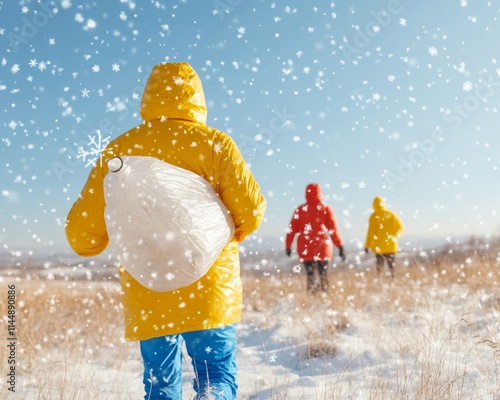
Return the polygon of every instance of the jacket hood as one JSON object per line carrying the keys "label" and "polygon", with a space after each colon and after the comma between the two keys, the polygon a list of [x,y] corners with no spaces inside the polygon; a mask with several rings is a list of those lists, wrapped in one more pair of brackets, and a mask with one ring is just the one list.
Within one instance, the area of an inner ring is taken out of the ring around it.
{"label": "jacket hood", "polygon": [[146,84],[142,98],[140,108],[141,117],[146,121],[150,121],[163,118],[178,119],[206,124],[207,115],[207,111],[204,94],[201,82],[197,74],[191,66],[187,63],[165,63],[154,66]]}
{"label": "jacket hood", "polygon": [[305,194],[307,202],[318,202],[323,200],[323,197],[322,190],[319,184],[309,184],[306,188],[306,192]]}
{"label": "jacket hood", "polygon": [[385,209],[385,207],[383,199],[381,197],[377,196],[374,200],[373,203],[373,207],[374,211],[381,210]]}

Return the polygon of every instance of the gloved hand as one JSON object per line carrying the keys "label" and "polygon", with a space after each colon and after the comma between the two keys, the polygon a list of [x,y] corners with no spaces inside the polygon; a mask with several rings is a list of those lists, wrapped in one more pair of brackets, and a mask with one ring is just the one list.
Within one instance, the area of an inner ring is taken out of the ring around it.
{"label": "gloved hand", "polygon": [[343,260],[341,261],[345,261],[345,257],[346,259],[344,252],[343,246],[340,246],[338,247],[339,251],[339,257]]}
{"label": "gloved hand", "polygon": [[291,255],[291,249],[287,248],[286,251],[287,256],[290,257]]}

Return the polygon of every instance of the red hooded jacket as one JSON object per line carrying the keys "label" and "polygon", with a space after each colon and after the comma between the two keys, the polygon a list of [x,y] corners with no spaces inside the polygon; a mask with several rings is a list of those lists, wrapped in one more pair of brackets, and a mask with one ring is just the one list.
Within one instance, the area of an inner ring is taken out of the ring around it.
{"label": "red hooded jacket", "polygon": [[300,262],[309,261],[331,260],[333,254],[329,239],[331,239],[336,247],[342,246],[342,239],[338,230],[335,215],[333,209],[324,202],[321,187],[317,184],[309,184],[306,189],[306,202],[298,207],[295,210],[287,231],[286,242],[286,248],[290,250],[295,236],[298,235],[297,244],[297,250]]}

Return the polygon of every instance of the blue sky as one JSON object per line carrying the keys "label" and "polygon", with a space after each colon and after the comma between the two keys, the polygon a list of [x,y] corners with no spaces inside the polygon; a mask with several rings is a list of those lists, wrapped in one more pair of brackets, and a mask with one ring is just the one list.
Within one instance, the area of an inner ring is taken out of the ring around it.
{"label": "blue sky", "polygon": [[500,35],[499,6],[491,1],[358,1],[313,2],[308,0],[283,2],[233,0],[199,1],[0,1],[0,111],[2,176],[0,184],[0,242],[4,249],[30,248],[65,249],[64,220],[91,170],[87,164],[97,146],[140,123],[138,109],[144,83],[153,65],[166,61],[187,61],[197,70],[203,82],[209,110],[207,123],[232,135],[245,156],[268,201],[268,211],[257,237],[282,237],[295,207],[304,201],[304,187],[311,182],[321,183],[326,200],[335,209],[345,241],[363,240],[373,197],[380,195],[403,219],[407,237],[445,237],[451,235],[500,234],[498,169],[500,144],[498,110],[500,106],[500,63],[496,49]]}

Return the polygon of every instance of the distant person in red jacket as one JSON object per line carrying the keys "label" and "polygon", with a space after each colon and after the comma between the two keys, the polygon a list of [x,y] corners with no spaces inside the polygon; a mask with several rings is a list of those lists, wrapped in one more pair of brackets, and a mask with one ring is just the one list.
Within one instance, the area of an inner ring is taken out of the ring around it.
{"label": "distant person in red jacket", "polygon": [[[339,250],[339,255],[344,262],[345,257],[341,238],[333,209],[324,202],[322,191],[320,185],[311,183],[306,187],[306,202],[295,209],[287,231],[286,240],[286,254],[290,257],[292,245],[295,235],[298,235],[297,244],[297,252],[299,257],[299,261],[304,265],[307,273],[307,291],[312,292],[320,290],[325,291],[329,288],[327,274],[329,260],[333,258],[333,253],[330,238]],[[319,288],[316,283],[315,274],[317,272],[319,276]]]}

